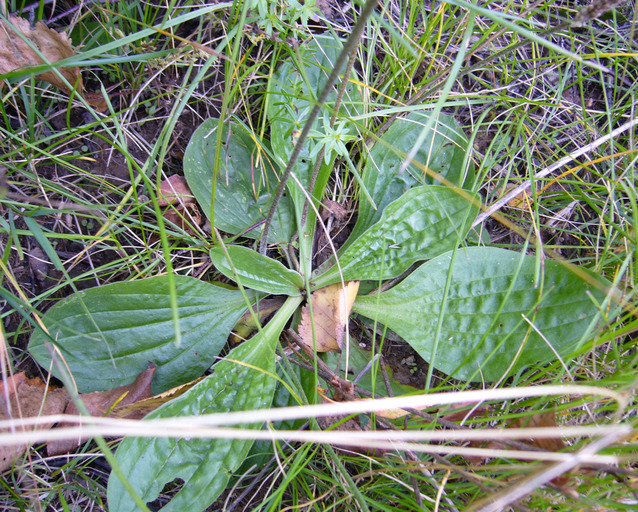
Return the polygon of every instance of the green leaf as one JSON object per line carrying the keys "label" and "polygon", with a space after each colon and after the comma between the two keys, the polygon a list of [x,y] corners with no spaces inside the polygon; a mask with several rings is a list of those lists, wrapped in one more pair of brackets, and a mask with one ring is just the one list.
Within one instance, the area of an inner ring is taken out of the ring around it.
{"label": "green leaf", "polygon": [[[461,380],[497,380],[507,373],[527,365],[548,363],[556,359],[554,349],[563,359],[579,348],[579,342],[591,323],[598,318],[598,310],[591,296],[600,301],[605,297],[602,293],[585,283],[567,268],[555,261],[544,261],[542,286],[536,287],[536,259],[511,251],[493,248],[459,249],[453,262],[453,253],[447,253],[422,265],[402,282],[386,292],[356,299],[353,311],[380,322],[399,334],[427,361],[442,372]],[[524,319],[523,314],[530,320],[547,341],[537,334]],[[451,284],[446,299],[444,293],[448,278]],[[436,329],[443,314],[439,335]]]}
{"label": "green leaf", "polygon": [[[432,258],[454,248],[466,237],[472,221],[478,212],[478,206],[473,204],[453,190],[442,186],[422,186],[411,189],[386,207],[378,222],[361,235],[344,250],[340,251],[338,259],[344,280],[376,280],[396,277],[409,268],[414,262]],[[339,269],[334,265],[314,281],[315,286],[325,286],[340,280]],[[477,195],[471,194],[478,205],[479,199]]]}
{"label": "green leaf", "polygon": [[[176,511],[200,511],[208,507],[225,488],[232,473],[240,466],[253,444],[253,440],[163,438],[125,438],[115,455],[122,471],[132,487],[146,503],[155,500],[165,485],[179,478],[184,481],[183,487],[161,510],[165,512]],[[214,366],[214,373],[182,395],[149,414],[147,418],[162,418],[267,408],[271,406],[276,380],[272,377],[275,370],[275,347],[282,328],[302,299],[294,298],[288,300],[269,324],[257,335],[231,351],[226,358]],[[136,505],[116,475],[112,474],[109,480],[107,495],[110,510],[120,512],[137,511]],[[251,424],[244,428],[259,428],[261,424]]]}
{"label": "green leaf", "polygon": [[[377,206],[376,211],[368,201],[361,200],[357,222],[346,245],[348,245],[379,220],[386,206],[414,187],[436,183],[433,179],[412,163],[405,171],[400,172],[402,162],[417,140],[430,113],[414,112],[404,118],[397,118],[390,127],[373,146],[364,168],[363,183]],[[451,116],[441,115],[415,157],[416,161],[442,175],[457,186],[472,183],[473,167],[470,160],[470,168],[466,171],[463,166],[468,143],[455,120]]]}
{"label": "green leaf", "polygon": [[[256,440],[249,453],[236,474],[242,475],[255,467],[260,468],[264,466],[274,455],[273,444],[272,440]],[[304,405],[300,398],[292,395],[288,388],[278,381],[275,391],[272,403],[272,408],[299,406]],[[303,390],[294,390],[305,393],[306,397],[312,398],[315,387],[315,374],[309,371],[293,365],[292,370],[295,374],[296,380],[303,386]],[[295,430],[300,428],[307,421],[303,419],[276,421],[271,427],[275,430]],[[281,363],[277,365],[277,375],[285,382],[291,382],[290,376],[285,374]]]}
{"label": "green leaf", "polygon": [[[185,276],[174,276],[182,337],[181,346],[175,344],[167,275],[147,279],[112,284],[76,293],[56,304],[43,316],[43,321],[56,343],[78,386],[81,393],[109,389],[131,383],[152,361],[158,366],[152,385],[152,392],[156,394],[198,377],[210,366],[226,342],[230,331],[248,307],[239,291],[226,289]],[[29,344],[29,350],[39,364],[47,369],[51,367],[54,375],[59,376],[55,365],[51,366],[51,356],[45,344],[49,339],[42,331],[34,331]]]}
{"label": "green leaf", "polygon": [[287,268],[280,262],[256,252],[246,247],[227,245],[225,248],[232,263],[232,268],[222,246],[215,246],[210,252],[210,256],[215,267],[226,276],[232,280],[241,282],[243,286],[270,294],[295,296],[300,294],[304,287],[304,282],[302,277],[299,273]]}
{"label": "green leaf", "polygon": [[[253,440],[206,439],[126,438],[117,450],[117,458],[124,475],[146,503],[155,500],[164,486],[178,478],[184,479],[184,486],[162,511],[204,510],[225,489],[228,479],[245,458],[252,444]],[[146,418],[155,418],[220,413],[270,407],[276,381],[269,375],[261,371],[238,364],[229,360],[239,360],[272,373],[274,369],[274,348],[277,337],[267,341],[259,335],[229,352],[227,359],[215,365],[215,372],[183,395],[165,405]],[[109,509],[121,512],[138,510],[117,476],[111,475],[108,487]],[[251,425],[247,428],[259,428],[261,425]]]}
{"label": "green leaf", "polygon": [[[271,194],[276,189],[278,178],[265,152],[243,126],[230,122],[230,135],[228,131],[228,124],[223,125],[220,174],[217,178],[215,194],[215,215],[214,224],[218,229],[235,235],[243,233],[245,237],[258,238],[262,228],[258,226],[245,233],[247,229],[265,219],[270,205]],[[205,121],[194,133],[187,148],[184,158],[184,172],[190,188],[207,216],[210,218],[213,180],[214,160],[216,152],[218,119],[212,118]],[[288,197],[283,197],[279,205],[269,236],[269,243],[288,242],[292,236],[294,228],[290,203]]]}

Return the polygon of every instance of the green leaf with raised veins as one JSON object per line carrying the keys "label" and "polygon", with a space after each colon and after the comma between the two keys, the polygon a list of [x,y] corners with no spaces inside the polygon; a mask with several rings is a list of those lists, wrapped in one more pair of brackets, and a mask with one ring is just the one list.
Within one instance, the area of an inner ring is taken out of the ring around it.
{"label": "green leaf with raised veins", "polygon": [[[165,512],[178,511],[198,512],[209,506],[225,488],[232,473],[240,466],[253,444],[253,440],[162,438],[126,438],[119,447],[116,456],[122,472],[143,501],[150,502],[156,499],[164,485],[178,479],[185,481],[183,487],[161,510]],[[180,416],[224,413],[235,411],[270,408],[276,383],[273,375],[275,368],[275,348],[281,330],[302,299],[290,298],[269,324],[254,337],[232,350],[225,359],[214,365],[214,373],[182,395],[149,414],[147,418],[163,418]],[[113,472],[109,479],[107,495],[110,510],[120,512],[137,511],[136,505],[117,476]],[[260,428],[262,424],[251,424],[244,428]]]}
{"label": "green leaf with raised veins", "polygon": [[[230,123],[230,135],[226,122],[223,129],[220,170],[221,174],[217,178],[215,196],[215,215],[214,224],[218,229],[233,234],[243,234],[247,237],[258,238],[261,233],[261,227],[256,227],[245,233],[248,228],[264,220],[269,210],[271,195],[277,187],[278,178],[263,148],[261,149],[244,127],[235,123]],[[210,118],[200,125],[191,138],[184,156],[184,172],[190,188],[207,216],[210,217],[214,163],[216,151],[218,119]],[[273,243],[290,241],[294,228],[291,206],[287,197],[283,197],[280,203],[270,231],[269,242]]]}
{"label": "green leaf with raised veins", "polygon": [[[402,162],[414,145],[428,119],[429,113],[415,112],[404,118],[397,118],[371,149],[363,171],[363,183],[377,206],[376,211],[369,202],[361,199],[357,222],[350,237],[346,243],[346,247],[379,220],[386,206],[400,197],[408,190],[419,185],[438,184],[413,163],[404,171],[400,172]],[[441,115],[416,155],[415,160],[424,166],[437,172],[457,186],[471,185],[473,177],[473,166],[470,159],[467,171],[463,166],[468,142],[453,117]]]}
{"label": "green leaf with raised veins", "polygon": [[[376,280],[396,277],[409,268],[414,262],[432,258],[454,248],[466,237],[472,221],[478,212],[478,206],[473,204],[453,190],[442,186],[422,186],[411,189],[386,207],[378,222],[361,235],[344,250],[339,252],[338,259],[344,280]],[[324,286],[340,281],[339,268],[333,266],[313,281],[316,286]],[[479,199],[477,195],[471,194],[478,205]]]}
{"label": "green leaf with raised veins", "polygon": [[[554,349],[561,357],[566,357],[579,348],[581,337],[599,316],[595,302],[605,298],[601,292],[587,284],[557,261],[545,260],[543,266],[543,285],[535,288],[536,259],[511,251],[493,248],[458,249],[453,263],[451,252],[425,263],[395,287],[380,294],[357,298],[353,311],[384,324],[405,339],[424,359],[446,374],[458,379],[494,381],[501,378],[508,370],[515,371],[524,366],[555,361]],[[526,316],[546,339],[536,333],[521,315]],[[443,318],[437,344],[437,328],[442,307]],[[444,300],[444,290],[451,271],[448,296]]]}
{"label": "green leaf with raised veins", "polygon": [[[153,362],[158,366],[152,384],[152,392],[156,394],[199,377],[213,362],[226,342],[230,331],[248,307],[240,292],[223,288],[185,276],[174,276],[182,340],[179,346],[175,343],[168,277],[160,276],[141,280],[117,283],[78,292],[59,302],[44,315],[43,321],[56,343],[78,386],[81,393],[110,389],[130,383]],[[44,343],[50,339],[38,329],[32,334],[28,349],[40,365],[59,376],[55,365],[51,366],[51,356]]]}
{"label": "green leaf with raised veins", "polygon": [[[274,455],[273,442],[270,440],[259,440],[254,443],[244,461],[236,474],[242,475],[250,471],[255,467],[260,468],[265,466]],[[288,388],[281,383],[283,382],[278,382],[275,391],[271,408],[299,406],[304,404],[289,392]],[[301,368],[293,365],[292,370],[296,375],[296,379],[300,382],[303,387],[303,391],[294,389],[295,391],[305,393],[306,397],[312,398],[314,393],[316,380],[313,372]],[[272,426],[272,430],[295,430],[300,429],[307,420],[301,419],[274,422]],[[283,363],[279,362],[277,368],[277,375],[285,382],[291,382],[291,378],[282,371],[282,367]]]}
{"label": "green leaf with raised veins", "polygon": [[295,296],[300,294],[304,287],[304,282],[302,277],[299,273],[287,268],[280,262],[256,252],[246,247],[227,245],[225,248],[232,263],[232,268],[222,246],[215,246],[210,252],[211,259],[216,268],[227,277],[235,281],[239,281],[243,286],[270,294]]}

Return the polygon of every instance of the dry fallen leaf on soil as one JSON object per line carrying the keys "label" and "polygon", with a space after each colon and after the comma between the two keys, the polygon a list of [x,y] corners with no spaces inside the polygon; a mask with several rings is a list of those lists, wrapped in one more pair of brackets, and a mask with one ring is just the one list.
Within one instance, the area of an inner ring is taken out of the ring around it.
{"label": "dry fallen leaf on soil", "polygon": [[[529,203],[529,197],[525,191],[524,191],[519,194],[507,202],[507,206],[514,208],[525,208]],[[512,183],[508,183],[505,187],[504,194],[508,193],[516,187],[516,185]]]}
{"label": "dry fallen leaf on soil", "polygon": [[195,203],[195,198],[184,178],[178,175],[172,175],[160,183],[160,191],[158,199],[159,206],[165,206],[177,204],[185,205]]}
{"label": "dry fallen leaf on soil", "polygon": [[[69,37],[64,33],[59,33],[40,22],[36,24],[35,28],[31,28],[29,21],[25,19],[13,16],[8,19],[12,27],[5,20],[0,20],[0,74],[6,74],[17,69],[27,66],[41,65],[46,63],[25,41],[16,34],[16,29],[29,40],[49,62],[53,63],[72,56],[76,54],[72,47]],[[82,92],[82,79],[78,67],[59,67],[58,71],[69,83],[73,87],[78,81],[78,90]],[[40,79],[49,82],[70,95],[71,90],[58,76],[54,71],[47,71],[36,76]]]}
{"label": "dry fallen leaf on soil", "polygon": [[334,284],[320,289],[313,292],[311,297],[313,314],[312,320],[308,303],[302,309],[302,318],[299,328],[299,334],[307,349],[314,350],[315,346],[313,339],[313,319],[314,321],[314,332],[316,336],[316,352],[339,351],[343,345],[346,325],[359,287],[359,281],[353,281],[346,284],[344,289],[340,284]]}
{"label": "dry fallen leaf on soil", "polygon": [[141,419],[148,414],[167,402],[183,394],[207,376],[203,376],[181,385],[149,398],[142,399],[136,402],[128,404],[118,403],[111,411],[108,416],[111,417],[133,419]]}
{"label": "dry fallen leaf on soil", "polygon": [[[538,413],[511,421],[506,424],[506,428],[556,428],[557,426],[555,411],[549,411]],[[567,447],[561,437],[554,438],[523,439],[520,441],[529,446],[551,453],[558,452]],[[470,444],[471,447],[482,447],[488,449],[506,449],[505,445],[496,441],[492,441],[487,443],[473,440]],[[551,480],[551,483],[559,487],[565,487],[569,482],[569,476],[564,474]],[[465,457],[473,464],[479,464],[485,461],[485,457],[476,456]],[[448,420],[453,415],[447,415],[443,417]]]}
{"label": "dry fallen leaf on soil", "polygon": [[158,198],[158,204],[163,207],[167,207],[163,215],[166,220],[180,227],[191,234],[196,234],[192,224],[199,226],[202,220],[195,198],[184,178],[178,175],[173,175],[161,182]]}
{"label": "dry fallen leaf on soil", "polygon": [[[122,406],[131,404],[151,397],[151,383],[157,366],[149,362],[149,368],[140,374],[133,383],[108,390],[83,394],[79,395],[91,416],[106,416],[115,405]],[[47,452],[49,456],[65,453],[72,450],[89,439],[82,437],[75,439],[67,439],[51,441],[47,444]],[[70,415],[77,415],[78,411],[74,403],[69,402],[64,412]],[[139,412],[133,411],[126,418],[133,419],[141,419]],[[76,426],[76,423],[60,423],[58,428]]]}
{"label": "dry fallen leaf on soil", "polygon": [[[542,428],[557,427],[556,415],[554,410],[533,414],[532,416],[521,418],[508,425],[509,428]],[[565,448],[566,446],[562,438],[557,437],[555,438],[543,438],[523,440],[525,444],[539,448],[544,451],[549,452],[558,452]],[[565,487],[569,482],[569,477],[566,473],[551,480],[551,483],[559,487]]]}
{"label": "dry fallen leaf on soil", "polygon": [[[508,428],[532,428],[557,427],[555,411],[554,410],[534,414],[528,417],[520,418],[508,425]],[[565,448],[565,444],[561,438],[541,438],[525,440],[525,443],[542,449],[546,451],[556,452]]]}
{"label": "dry fallen leaf on soil", "polygon": [[[70,399],[66,390],[47,388],[40,378],[27,379],[23,373],[17,373],[0,382],[0,420],[24,418],[47,415],[61,414]],[[28,444],[8,446],[0,446],[0,473],[11,467],[16,458],[26,451]],[[54,425],[50,424],[41,424],[37,426],[38,430],[48,430]],[[9,404],[5,401],[8,394]]]}
{"label": "dry fallen leaf on soil", "polygon": [[330,200],[324,199],[322,203],[324,207],[322,211],[321,216],[324,221],[327,220],[330,215],[334,215],[335,218],[339,221],[345,221],[348,216],[348,210],[344,206],[337,202]]}
{"label": "dry fallen leaf on soil", "polygon": [[443,415],[442,414],[441,419],[452,422],[463,423],[473,418],[480,417],[485,417],[489,411],[489,407],[485,405],[478,405],[473,402],[462,402],[445,408],[438,413],[447,413]]}
{"label": "dry fallen leaf on soil", "polygon": [[[536,428],[557,427],[555,411],[548,411],[546,412],[538,413],[511,421],[506,424],[506,428]],[[540,449],[549,452],[557,452],[563,449],[566,445],[560,437],[554,438],[522,439],[523,443]],[[495,441],[488,443],[490,448],[504,449],[504,445]]]}

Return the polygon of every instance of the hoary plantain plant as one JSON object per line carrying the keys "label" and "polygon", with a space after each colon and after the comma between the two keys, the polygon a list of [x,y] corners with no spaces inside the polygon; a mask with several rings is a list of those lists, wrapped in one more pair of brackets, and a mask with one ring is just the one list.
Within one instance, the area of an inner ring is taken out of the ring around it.
{"label": "hoary plantain plant", "polygon": [[[246,246],[234,245],[234,240],[258,240],[279,179],[303,124],[321,91],[342,44],[337,39],[318,37],[300,51],[301,60],[286,61],[269,81],[266,110],[270,123],[270,141],[261,140],[240,121],[206,120],[194,134],[185,155],[184,169],[190,188],[216,228],[232,237],[215,245],[209,255],[219,271],[240,285],[239,289],[175,275],[172,303],[168,276],[118,283],[76,293],[56,305],[42,318],[49,332],[35,331],[28,348],[40,364],[56,373],[48,346],[53,343],[70,370],[81,393],[128,384],[152,361],[158,366],[152,390],[157,394],[201,376],[213,363],[213,373],[148,416],[153,418],[271,407],[276,388],[275,350],[281,333],[310,291],[341,281],[368,281],[367,291],[398,277],[420,262],[415,271],[387,290],[357,297],[353,311],[395,331],[433,367],[457,379],[495,381],[532,364],[548,363],[584,350],[599,319],[603,294],[562,265],[498,248],[474,247],[467,240],[480,197],[471,190],[475,179],[466,140],[453,119],[443,114],[433,121],[423,110],[398,119],[364,152],[359,153],[358,169],[346,151],[346,141],[362,140],[364,98],[352,79],[343,90],[330,93],[275,211],[268,237],[271,258]],[[251,440],[124,439],[116,455],[126,479],[146,503],[154,500],[165,484],[181,478],[185,484],[162,510],[203,510],[215,500],[251,449]],[[313,270],[313,244],[322,200],[337,156],[344,158],[359,189],[357,220],[347,241],[329,260]],[[265,295],[285,296],[285,303],[256,335],[216,361],[237,321]],[[112,474],[107,491],[112,511],[136,510],[136,504],[117,477]],[[402,170],[403,158],[413,147],[429,120],[431,128],[410,166]],[[431,176],[439,176],[447,185],[436,184]]]}

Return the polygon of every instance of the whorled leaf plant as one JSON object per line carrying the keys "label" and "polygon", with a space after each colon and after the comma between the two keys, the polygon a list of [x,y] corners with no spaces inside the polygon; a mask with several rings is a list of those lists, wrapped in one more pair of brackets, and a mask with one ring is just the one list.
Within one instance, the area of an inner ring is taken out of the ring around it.
{"label": "whorled leaf plant", "polygon": [[[547,363],[584,349],[599,318],[604,294],[560,264],[501,249],[473,246],[467,240],[471,224],[478,212],[479,196],[472,191],[474,176],[467,141],[452,117],[439,115],[411,165],[402,173],[402,160],[414,145],[428,119],[428,112],[417,110],[395,122],[360,159],[358,217],[348,240],[327,262],[312,269],[317,216],[340,144],[328,144],[326,137],[360,138],[361,91],[352,79],[337,104],[337,91],[331,92],[310,129],[314,135],[302,149],[280,201],[273,207],[272,196],[304,122],[324,85],[342,45],[332,37],[316,37],[273,75],[268,85],[267,112],[270,122],[270,141],[260,140],[240,122],[224,122],[222,138],[217,138],[218,119],[207,120],[196,130],[185,154],[184,169],[189,184],[204,212],[210,212],[216,144],[221,139],[222,173],[217,178],[213,225],[222,232],[259,240],[266,213],[271,207],[275,213],[268,237],[271,257],[231,242],[215,245],[209,255],[219,271],[242,286],[239,290],[182,276],[174,276],[182,343],[175,344],[167,276],[113,284],[75,294],[51,308],[43,320],[49,332],[35,331],[28,350],[45,369],[51,367],[50,343],[64,359],[82,393],[131,383],[151,360],[158,366],[152,389],[156,394],[200,376],[214,362],[214,372],[183,394],[150,414],[155,418],[270,407],[276,387],[275,348],[282,331],[310,291],[341,281],[369,281],[368,290],[419,265],[412,273],[387,290],[357,297],[353,310],[394,330],[434,367],[459,380],[497,381],[530,364]],[[116,454],[124,474],[144,502],[153,501],[165,485],[180,477],[185,485],[162,510],[203,510],[220,494],[251,448],[251,440],[125,439]],[[254,337],[230,351],[222,361],[215,363],[235,323],[264,295],[285,296],[284,304]],[[111,476],[108,493],[111,511],[136,510],[136,505],[117,477]],[[430,169],[449,185],[436,184]],[[316,179],[311,191],[309,185],[314,172]]]}

